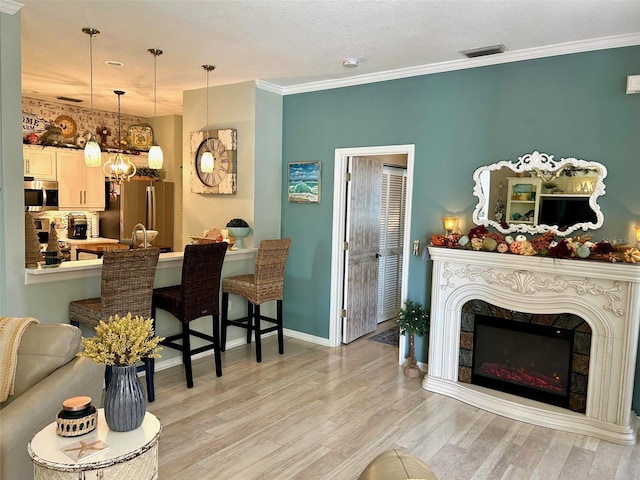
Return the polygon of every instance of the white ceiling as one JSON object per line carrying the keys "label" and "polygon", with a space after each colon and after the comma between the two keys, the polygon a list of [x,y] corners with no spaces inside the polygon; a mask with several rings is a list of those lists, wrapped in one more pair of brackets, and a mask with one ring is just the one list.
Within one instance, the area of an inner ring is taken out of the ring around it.
{"label": "white ceiling", "polygon": [[[353,84],[400,69],[420,73],[420,67],[451,62],[462,69],[467,61],[458,51],[502,43],[511,51],[507,55],[547,46],[622,36],[625,44],[640,44],[640,0],[226,0],[174,1],[152,0],[122,1],[106,0],[21,0],[22,50],[22,86],[24,96],[47,99],[63,96],[81,99],[88,109],[90,101],[90,38],[80,30],[84,27],[94,27],[102,32],[93,39],[93,67],[94,109],[117,110],[117,98],[112,90],[123,89],[122,112],[144,116],[153,116],[153,57],[146,49],[157,48],[165,52],[157,58],[157,115],[182,114],[182,91],[206,87],[206,73],[200,65],[211,64],[217,66],[208,79],[211,86],[258,80],[269,89],[285,94],[311,89],[310,82]],[[341,65],[344,57],[358,57],[360,67],[348,69]],[[117,68],[104,65],[107,60],[120,60],[125,66]],[[640,59],[635,73],[640,74]]]}

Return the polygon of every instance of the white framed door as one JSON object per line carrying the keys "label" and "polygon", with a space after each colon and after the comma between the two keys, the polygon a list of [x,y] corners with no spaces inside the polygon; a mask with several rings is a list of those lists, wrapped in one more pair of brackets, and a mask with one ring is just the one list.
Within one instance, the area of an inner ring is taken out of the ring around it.
{"label": "white framed door", "polygon": [[[343,247],[346,229],[347,196],[345,179],[349,157],[359,156],[386,155],[406,155],[407,163],[404,222],[405,231],[403,249],[406,252],[410,251],[410,223],[412,204],[411,200],[412,196],[413,175],[415,158],[415,147],[412,143],[407,145],[398,145],[346,148],[335,149],[334,174],[333,212],[332,239],[331,282],[331,290],[329,346],[339,346],[342,341],[342,322],[341,313],[344,297],[345,257]],[[408,278],[408,269],[409,255],[403,255],[402,264],[401,289],[401,301],[405,302]],[[403,361],[400,352],[404,352],[404,338],[401,336],[399,352],[399,364]]]}

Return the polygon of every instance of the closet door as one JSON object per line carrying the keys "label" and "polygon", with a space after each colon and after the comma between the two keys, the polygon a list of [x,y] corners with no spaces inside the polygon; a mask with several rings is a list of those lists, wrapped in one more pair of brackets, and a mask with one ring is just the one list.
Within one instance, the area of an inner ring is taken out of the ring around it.
{"label": "closet door", "polygon": [[396,317],[401,307],[401,283],[404,236],[405,201],[406,193],[406,168],[384,166],[383,170],[382,185],[382,200],[380,221],[379,258],[377,322],[379,323]]}

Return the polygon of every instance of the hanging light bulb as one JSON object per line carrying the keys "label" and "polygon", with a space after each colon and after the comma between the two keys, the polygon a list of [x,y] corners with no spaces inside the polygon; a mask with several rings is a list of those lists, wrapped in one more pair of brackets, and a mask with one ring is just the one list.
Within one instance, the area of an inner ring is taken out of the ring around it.
{"label": "hanging light bulb", "polygon": [[[201,161],[201,171],[205,173],[212,173],[214,169],[214,159],[212,153],[207,151],[202,154]],[[206,135],[208,138],[209,132],[208,130],[209,124],[209,73],[215,69],[215,66],[209,65],[202,65],[202,68],[206,70],[207,74],[206,102],[206,126],[207,130]]]}
{"label": "hanging light bulb", "polygon": [[[137,170],[135,165],[124,155],[122,151],[118,151],[108,162],[104,164],[103,170],[107,176],[109,176],[119,184],[122,184],[125,180],[128,181],[134,176]],[[116,90],[114,92],[118,97],[118,146],[121,147],[121,122],[120,97],[126,93],[124,91]]]}
{"label": "hanging light bulb", "polygon": [[163,165],[163,152],[160,146],[158,146],[156,141],[157,127],[157,86],[156,65],[158,56],[162,55],[163,51],[158,49],[148,49],[148,52],[154,55],[154,123],[153,142],[148,154],[148,167],[152,169],[161,169]]}
{"label": "hanging light bulb", "polygon": [[[93,132],[90,130],[89,138],[86,143],[84,149],[84,157],[85,165],[89,167],[99,167],[101,164],[101,150],[99,145],[94,136]],[[82,32],[89,35],[90,39],[90,98],[91,118],[92,122],[94,113],[93,110],[93,45],[92,41],[94,36],[100,33],[98,30],[91,28],[83,28]]]}

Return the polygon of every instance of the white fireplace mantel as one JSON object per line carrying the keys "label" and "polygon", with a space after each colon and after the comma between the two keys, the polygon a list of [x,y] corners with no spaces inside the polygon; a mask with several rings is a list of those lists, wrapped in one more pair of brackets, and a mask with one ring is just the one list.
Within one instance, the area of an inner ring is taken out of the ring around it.
{"label": "white fireplace mantel", "polygon": [[[485,410],[524,422],[590,436],[621,444],[635,444],[637,431],[636,416],[631,410],[640,320],[640,265],[585,260],[559,259],[435,247],[428,247],[433,266],[428,372],[423,381],[423,388],[455,398]],[[583,318],[592,330],[586,410],[584,414],[490,389],[458,381],[461,317],[462,306],[472,299],[479,299],[506,309],[536,314],[573,313]]]}

